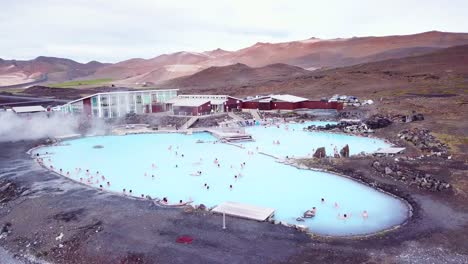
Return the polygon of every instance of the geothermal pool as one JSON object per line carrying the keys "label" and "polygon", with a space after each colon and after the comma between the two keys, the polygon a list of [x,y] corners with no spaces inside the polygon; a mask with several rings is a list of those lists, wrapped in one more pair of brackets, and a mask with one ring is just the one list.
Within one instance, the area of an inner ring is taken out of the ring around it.
{"label": "geothermal pool", "polygon": [[[374,151],[381,147],[389,146],[384,142],[376,139],[318,132],[305,132],[302,128],[313,123],[293,124],[267,127],[259,126],[246,128],[247,132],[253,135],[256,141],[242,144],[244,148],[221,143],[213,143],[216,139],[208,133],[196,133],[189,135],[175,133],[88,137],[65,141],[63,146],[51,146],[38,149],[33,152],[43,155],[45,166],[53,165],[56,171],[62,169],[64,175],[69,171],[69,178],[96,187],[103,185],[104,189],[121,193],[125,187],[127,195],[130,189],[133,196],[149,195],[154,198],[167,198],[170,205],[191,200],[195,204],[204,204],[209,207],[228,201],[251,204],[275,209],[274,219],[292,224],[306,225],[315,234],[338,236],[367,234],[380,231],[402,223],[407,218],[409,209],[405,203],[396,198],[344,177],[328,173],[300,169],[276,162],[274,158],[257,153],[258,151],[267,153],[277,157],[292,156],[308,156],[316,147],[326,146],[328,154],[332,154],[335,146],[339,149],[348,143],[351,154]],[[311,207],[317,207],[317,212],[314,218],[299,222],[295,220]],[[361,217],[364,210],[368,212],[368,218]],[[343,214],[350,216],[346,219],[342,219]],[[101,144],[104,148],[93,148]],[[198,171],[202,172],[200,176],[195,176]],[[81,173],[75,168],[82,168]],[[86,175],[87,168],[91,174]],[[279,145],[272,141],[280,141]],[[91,183],[86,182],[92,177]],[[200,140],[206,143],[196,143]]]}

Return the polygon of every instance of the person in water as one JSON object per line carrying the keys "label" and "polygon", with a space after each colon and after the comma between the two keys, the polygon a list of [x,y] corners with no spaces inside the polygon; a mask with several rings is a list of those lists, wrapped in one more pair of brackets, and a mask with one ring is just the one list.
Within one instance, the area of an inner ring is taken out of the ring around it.
{"label": "person in water", "polygon": [[346,220],[350,218],[351,216],[351,214],[344,213],[342,216],[339,214],[338,215],[339,218],[343,220]]}
{"label": "person in water", "polygon": [[367,219],[368,217],[368,213],[365,209],[362,214],[363,219]]}

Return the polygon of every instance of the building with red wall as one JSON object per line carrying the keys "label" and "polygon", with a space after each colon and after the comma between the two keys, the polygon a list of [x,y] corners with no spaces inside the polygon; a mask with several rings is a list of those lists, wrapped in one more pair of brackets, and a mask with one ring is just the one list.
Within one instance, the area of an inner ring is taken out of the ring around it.
{"label": "building with red wall", "polygon": [[[198,110],[197,115],[202,113],[204,114],[215,113],[219,113],[233,111],[240,111],[242,108],[242,101],[241,99],[226,95],[179,95],[168,102],[174,106],[171,110],[175,113],[177,112],[181,114],[184,112],[191,114],[193,112],[188,110],[186,107],[192,107],[204,105],[202,111]],[[184,105],[183,111],[179,109]],[[209,102],[209,107],[204,103]]]}
{"label": "building with red wall", "polygon": [[210,100],[204,99],[193,99],[179,98],[175,98],[169,101],[171,107],[170,107],[174,114],[179,115],[190,115],[194,116],[210,114],[212,110]]}
{"label": "building with red wall", "polygon": [[258,97],[251,99],[243,101],[242,106],[243,109],[256,109],[265,111],[270,110],[285,110],[308,109],[328,109],[343,110],[343,103],[334,102],[312,101],[306,98],[296,96],[292,95],[282,94],[284,95],[271,95]]}

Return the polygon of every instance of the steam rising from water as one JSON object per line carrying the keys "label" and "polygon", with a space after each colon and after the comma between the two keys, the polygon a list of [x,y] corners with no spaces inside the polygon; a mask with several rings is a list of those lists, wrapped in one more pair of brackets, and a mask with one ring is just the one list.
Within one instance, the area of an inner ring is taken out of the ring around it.
{"label": "steam rising from water", "polygon": [[30,140],[42,138],[73,134],[78,133],[79,119],[75,117],[62,115],[61,113],[50,113],[49,118],[46,113],[41,113],[26,115],[20,115],[10,112],[0,112],[0,142],[5,141],[9,141]]}

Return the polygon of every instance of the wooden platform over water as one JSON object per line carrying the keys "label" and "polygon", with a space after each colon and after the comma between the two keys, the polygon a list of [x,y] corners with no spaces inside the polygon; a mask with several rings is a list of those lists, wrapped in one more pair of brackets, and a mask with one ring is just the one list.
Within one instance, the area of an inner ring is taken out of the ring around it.
{"label": "wooden platform over water", "polygon": [[212,212],[220,213],[224,213],[227,215],[243,218],[260,221],[265,221],[269,218],[274,214],[274,209],[245,204],[233,202],[225,202],[212,209]]}

